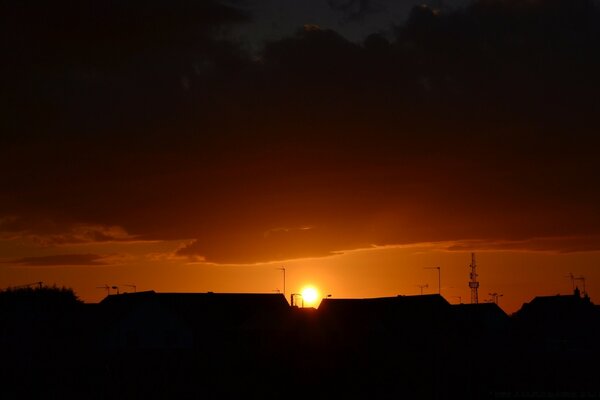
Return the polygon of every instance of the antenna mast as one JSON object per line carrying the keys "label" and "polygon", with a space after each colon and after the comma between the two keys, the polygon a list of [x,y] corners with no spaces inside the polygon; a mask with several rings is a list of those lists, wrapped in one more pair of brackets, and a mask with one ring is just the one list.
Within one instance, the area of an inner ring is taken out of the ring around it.
{"label": "antenna mast", "polygon": [[285,267],[280,267],[282,268],[277,268],[283,272],[283,292],[285,298],[286,292],[286,271]]}
{"label": "antenna mast", "polygon": [[575,288],[575,281],[576,279],[573,273],[571,272],[569,272],[569,273],[566,277],[570,278],[572,285],[572,292],[574,292]]}
{"label": "antenna mast", "polygon": [[105,284],[104,286],[100,286],[95,288],[101,289],[105,289],[107,292],[107,296],[110,295],[110,291],[111,287],[109,285]]}
{"label": "antenna mast", "polygon": [[587,295],[586,289],[585,278],[584,276],[574,277],[574,281],[581,281],[582,283],[582,293],[584,296]]}
{"label": "antenna mast", "polygon": [[477,280],[478,275],[476,271],[476,266],[477,268],[476,262],[475,253],[471,253],[472,260],[470,266],[471,270],[470,275],[469,287],[471,290],[471,304],[478,304],[478,293],[479,283]]}
{"label": "antenna mast", "polygon": [[133,288],[134,293],[136,293],[137,288],[135,284],[123,284],[120,286],[123,286]]}

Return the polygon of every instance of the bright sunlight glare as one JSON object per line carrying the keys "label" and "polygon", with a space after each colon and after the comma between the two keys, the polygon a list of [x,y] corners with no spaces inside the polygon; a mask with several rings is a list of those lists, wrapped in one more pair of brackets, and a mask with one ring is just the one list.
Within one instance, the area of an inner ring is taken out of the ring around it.
{"label": "bright sunlight glare", "polygon": [[311,286],[307,286],[302,290],[301,294],[304,301],[304,304],[310,306],[314,305],[317,301],[319,296],[318,292],[315,288]]}

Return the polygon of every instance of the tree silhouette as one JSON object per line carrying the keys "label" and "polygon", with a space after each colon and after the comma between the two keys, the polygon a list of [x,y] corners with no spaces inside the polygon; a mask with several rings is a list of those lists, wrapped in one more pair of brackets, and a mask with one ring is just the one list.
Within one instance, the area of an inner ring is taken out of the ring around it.
{"label": "tree silhouette", "polygon": [[56,306],[65,306],[83,303],[75,293],[73,289],[65,287],[50,286],[46,286],[36,287],[20,287],[14,288],[10,287],[0,291],[0,305],[5,307],[13,305],[24,304],[42,304]]}

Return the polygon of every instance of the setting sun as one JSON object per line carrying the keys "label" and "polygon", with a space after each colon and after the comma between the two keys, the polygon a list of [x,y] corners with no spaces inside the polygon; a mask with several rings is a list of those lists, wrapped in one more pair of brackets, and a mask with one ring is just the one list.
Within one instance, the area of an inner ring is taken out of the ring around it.
{"label": "setting sun", "polygon": [[301,294],[304,301],[304,304],[308,306],[313,306],[317,302],[318,298],[319,297],[318,292],[315,288],[311,286],[307,286],[302,290]]}

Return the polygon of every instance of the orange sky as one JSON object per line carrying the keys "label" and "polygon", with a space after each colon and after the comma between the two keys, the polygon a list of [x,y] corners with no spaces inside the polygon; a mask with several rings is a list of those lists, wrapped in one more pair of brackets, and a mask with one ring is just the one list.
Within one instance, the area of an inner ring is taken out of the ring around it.
{"label": "orange sky", "polygon": [[[156,243],[80,245],[77,250],[83,253],[100,252],[113,254],[110,265],[84,266],[3,266],[0,275],[0,286],[5,287],[39,281],[73,288],[85,302],[99,302],[106,294],[105,290],[96,288],[105,284],[121,286],[120,291],[132,291],[123,284],[135,284],[138,290],[152,290],[164,292],[272,292],[283,289],[283,277],[279,267],[286,266],[286,293],[298,292],[306,285],[314,285],[323,297],[330,293],[333,297],[375,297],[420,294],[419,285],[428,284],[423,293],[437,293],[437,271],[425,267],[440,266],[442,274],[442,294],[451,303],[470,302],[470,293],[467,285],[469,273],[470,253],[463,251],[447,251],[447,245],[437,243],[400,247],[391,247],[350,251],[327,257],[299,259],[280,262],[246,265],[220,265],[196,262],[172,255],[182,244],[178,242]],[[568,294],[571,290],[571,281],[567,276],[570,271],[577,276],[585,276],[587,290],[593,301],[600,298],[600,291],[597,285],[600,274],[597,267],[600,257],[599,252],[569,253],[561,254],[546,252],[520,251],[482,251],[477,253],[478,269],[481,285],[479,292],[480,301],[490,300],[489,293],[501,293],[500,305],[507,312],[513,312],[536,295]],[[46,249],[45,254],[75,250],[71,248]],[[31,255],[30,249],[23,247],[19,250]]]}
{"label": "orange sky", "polygon": [[11,56],[0,72],[0,87],[5,88],[0,118],[0,288],[38,281],[73,287],[85,301],[99,301],[105,293],[96,286],[134,283],[139,290],[178,291],[267,292],[283,288],[277,268],[284,264],[288,272],[288,293],[310,283],[334,297],[369,297],[420,293],[418,285],[428,284],[427,294],[436,291],[435,265],[443,268],[442,292],[450,302],[469,299],[467,282],[471,251],[478,252],[482,302],[493,292],[504,294],[499,303],[510,312],[534,296],[570,292],[568,273],[585,276],[592,301],[599,297],[597,263],[600,250],[600,158],[598,154],[598,89],[600,85],[600,7],[587,0],[554,1],[476,0],[467,4],[457,0],[400,10],[386,1],[373,8],[357,1],[355,10],[326,1],[316,12],[305,2],[276,2],[282,13],[293,3],[300,3],[298,17],[337,22],[321,26],[312,21],[276,29],[266,42],[264,28],[275,10],[240,6],[248,2],[147,0],[110,2],[99,12],[89,0],[57,1],[30,8],[9,1],[1,28],[0,53]]}

